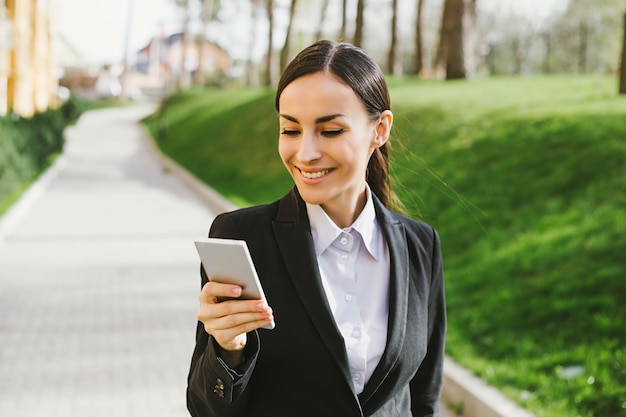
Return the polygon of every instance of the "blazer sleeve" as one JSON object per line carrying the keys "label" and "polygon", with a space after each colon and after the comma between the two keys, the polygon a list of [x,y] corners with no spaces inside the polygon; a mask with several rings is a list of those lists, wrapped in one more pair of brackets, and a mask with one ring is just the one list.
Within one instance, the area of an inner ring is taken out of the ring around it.
{"label": "blazer sleeve", "polygon": [[[244,363],[235,370],[228,367],[219,356],[219,348],[211,336],[207,334],[202,323],[198,321],[196,333],[196,344],[192,357],[187,386],[187,407],[192,417],[234,417],[242,415],[247,401],[248,393],[247,387],[256,363],[259,351],[259,337],[256,331],[248,333],[247,342],[244,352]],[[220,214],[212,223],[209,236],[213,237],[237,239],[239,235],[235,223],[225,214]],[[208,279],[201,266],[201,287],[207,283]]]}
{"label": "blazer sleeve", "polygon": [[442,385],[446,327],[447,323],[446,318],[443,266],[439,237],[436,231],[432,229],[432,249],[430,291],[428,301],[428,339],[426,355],[411,383],[412,409],[412,417],[434,417],[439,415],[439,403]]}

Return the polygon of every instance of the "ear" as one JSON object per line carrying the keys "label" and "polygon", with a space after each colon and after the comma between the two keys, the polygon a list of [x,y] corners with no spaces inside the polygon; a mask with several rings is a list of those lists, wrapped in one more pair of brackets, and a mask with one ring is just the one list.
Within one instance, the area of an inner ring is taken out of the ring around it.
{"label": "ear", "polygon": [[381,113],[378,122],[377,120],[375,128],[376,132],[376,136],[373,142],[374,147],[378,148],[385,144],[389,138],[391,129],[393,122],[393,115],[390,110],[386,110]]}

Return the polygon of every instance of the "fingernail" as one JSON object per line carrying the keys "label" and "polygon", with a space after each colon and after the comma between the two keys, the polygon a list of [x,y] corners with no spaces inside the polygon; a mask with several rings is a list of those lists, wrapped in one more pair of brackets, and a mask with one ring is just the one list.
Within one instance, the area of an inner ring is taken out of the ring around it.
{"label": "fingernail", "polygon": [[236,296],[242,295],[241,294],[242,289],[240,287],[236,287],[232,289],[232,293]]}
{"label": "fingernail", "polygon": [[266,306],[265,302],[261,300],[257,303],[257,307],[259,310],[263,310],[267,307]]}

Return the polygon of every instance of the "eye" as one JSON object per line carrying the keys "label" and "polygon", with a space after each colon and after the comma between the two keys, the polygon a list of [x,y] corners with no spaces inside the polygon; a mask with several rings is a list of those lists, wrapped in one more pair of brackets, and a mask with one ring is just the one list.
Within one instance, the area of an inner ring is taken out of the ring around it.
{"label": "eye", "polygon": [[281,135],[289,136],[291,137],[299,135],[299,131],[291,129],[286,129],[286,128],[281,130]]}
{"label": "eye", "polygon": [[344,129],[336,129],[332,130],[323,130],[321,134],[326,137],[335,137],[341,135],[344,131]]}

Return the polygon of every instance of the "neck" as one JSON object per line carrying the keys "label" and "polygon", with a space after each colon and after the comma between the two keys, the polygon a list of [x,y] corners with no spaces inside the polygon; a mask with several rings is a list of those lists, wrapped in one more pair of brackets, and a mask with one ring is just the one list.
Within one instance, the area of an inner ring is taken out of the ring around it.
{"label": "neck", "polygon": [[347,204],[339,202],[322,204],[322,208],[333,222],[339,227],[343,229],[344,228],[350,227],[359,216],[363,210],[367,201],[367,194],[365,189],[352,204]]}

